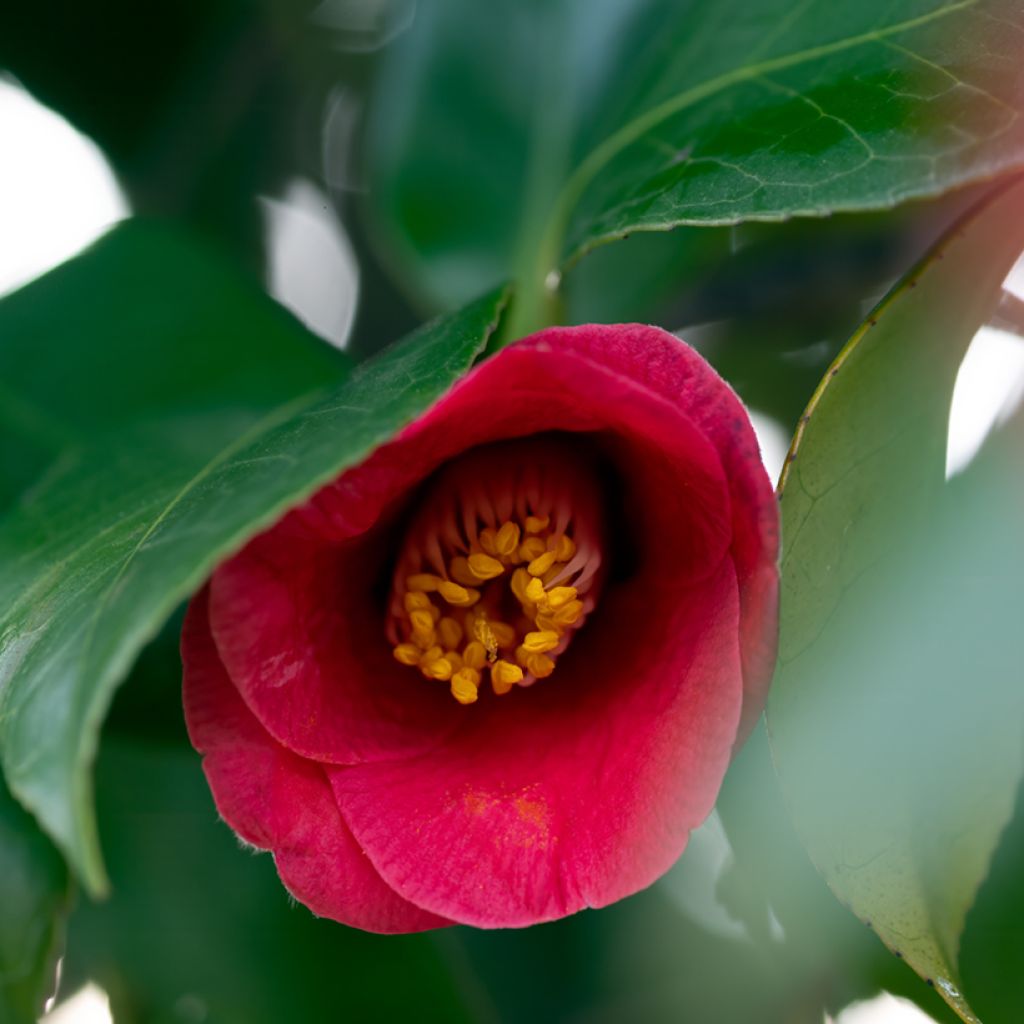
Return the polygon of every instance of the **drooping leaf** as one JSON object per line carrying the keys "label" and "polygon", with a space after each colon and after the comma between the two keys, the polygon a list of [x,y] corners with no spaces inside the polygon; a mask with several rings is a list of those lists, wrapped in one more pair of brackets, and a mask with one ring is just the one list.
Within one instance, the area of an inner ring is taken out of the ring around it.
{"label": "drooping leaf", "polygon": [[1024,184],[1000,190],[961,224],[879,306],[840,354],[812,401],[797,434],[780,487],[784,540],[780,656],[768,716],[776,762],[793,818],[812,858],[837,896],[940,991],[965,1020],[976,1020],[962,994],[956,959],[964,919],[1008,818],[1022,767],[1024,688],[1020,686],[1019,611],[1024,594],[1019,514],[986,485],[976,497],[968,479],[943,483],[948,413],[956,372],[968,344],[998,303],[1004,277],[1024,244]]}
{"label": "drooping leaf", "polygon": [[528,328],[553,271],[598,244],[636,231],[884,208],[911,197],[932,196],[1024,163],[1024,67],[1019,59],[1024,17],[1019,0],[874,0],[840,6],[821,0],[788,0],[594,3],[590,0],[510,0],[490,5],[432,0],[418,5],[416,22],[387,57],[368,118],[371,213],[385,247],[422,300],[451,306],[512,273],[528,286],[515,321]]}
{"label": "drooping leaf", "polygon": [[500,292],[425,328],[347,376],[307,332],[249,283],[190,245],[146,225],[129,225],[96,249],[0,303],[0,378],[21,413],[6,424],[5,445],[32,444],[49,455],[45,473],[24,478],[20,497],[0,524],[0,743],[7,783],[56,841],[94,893],[105,886],[92,809],[90,771],[99,727],[114,688],[171,611],[227,553],[410,420],[469,366],[488,338],[505,298]]}
{"label": "drooping leaf", "polygon": [[57,958],[64,931],[64,919],[68,909],[68,880],[63,860],[50,841],[41,833],[29,814],[19,807],[7,791],[0,778],[0,904],[3,908],[0,918],[0,1024],[32,1024],[41,1013],[45,999],[53,990]]}

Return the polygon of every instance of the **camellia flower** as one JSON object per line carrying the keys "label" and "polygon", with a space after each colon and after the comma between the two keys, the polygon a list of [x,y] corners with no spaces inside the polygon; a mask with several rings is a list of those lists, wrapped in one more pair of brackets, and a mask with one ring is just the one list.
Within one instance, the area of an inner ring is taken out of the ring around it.
{"label": "camellia flower", "polygon": [[548,329],[508,347],[472,370],[415,422],[221,565],[190,606],[182,640],[186,717],[220,812],[243,840],[272,852],[285,887],[314,912],[360,928],[392,933],[462,923],[485,927],[526,925],[609,904],[648,885],[669,868],[712,807],[732,751],[761,710],[774,659],[777,606],[777,512],[750,423],[734,393],[695,352],[659,328],[631,325]]}

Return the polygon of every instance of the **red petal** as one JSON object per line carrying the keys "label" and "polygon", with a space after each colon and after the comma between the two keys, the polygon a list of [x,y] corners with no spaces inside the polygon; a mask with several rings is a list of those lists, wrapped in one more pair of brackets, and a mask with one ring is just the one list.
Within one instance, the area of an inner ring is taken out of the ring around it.
{"label": "red petal", "polygon": [[694,350],[660,328],[643,325],[590,325],[576,328],[552,328],[527,341],[531,345],[549,344],[558,349],[577,352],[615,372],[624,374],[675,404],[716,448],[727,478],[732,501],[732,549],[740,590],[743,672],[746,695],[739,739],[744,739],[761,713],[774,668],[777,644],[779,527],[777,501],[761,460],[758,445],[744,408],[732,390]]}
{"label": "red petal", "polygon": [[[679,406],[622,373],[545,342],[549,331],[482,364],[409,428],[217,570],[211,585],[211,623],[221,659],[248,705],[275,739],[303,756],[341,765],[415,755],[435,747],[470,713],[456,705],[442,686],[430,684],[392,658],[384,637],[384,614],[371,590],[385,575],[399,542],[392,525],[401,501],[439,465],[468,448],[498,440],[555,430],[592,433],[614,456],[628,482],[629,542],[651,540],[658,547],[640,555],[657,561],[661,576],[680,586],[713,573],[729,549],[732,512],[719,454]],[[665,334],[689,358],[705,366],[684,344]],[[355,522],[367,531],[352,537]]]}
{"label": "red petal", "polygon": [[[480,700],[465,728],[438,751],[414,759],[328,770],[342,813],[381,875],[403,896],[459,922],[484,927],[520,926],[556,918],[589,906],[603,906],[649,885],[679,857],[690,831],[709,814],[730,756],[742,699],[736,629],[738,610],[734,572],[726,559],[710,579],[689,588],[662,587],[650,593],[645,577],[609,594],[588,631],[560,660],[556,674],[529,690]],[[637,622],[640,610],[647,609],[646,622]]]}
{"label": "red petal", "polygon": [[259,848],[272,849],[279,873],[287,889],[313,912],[365,930],[393,933],[435,928],[450,923],[402,899],[379,876],[341,818],[322,767],[292,755],[272,740],[245,706],[220,663],[209,629],[207,591],[197,593],[188,610],[182,637],[185,715],[192,743],[204,756],[204,769],[220,814],[241,837]]}

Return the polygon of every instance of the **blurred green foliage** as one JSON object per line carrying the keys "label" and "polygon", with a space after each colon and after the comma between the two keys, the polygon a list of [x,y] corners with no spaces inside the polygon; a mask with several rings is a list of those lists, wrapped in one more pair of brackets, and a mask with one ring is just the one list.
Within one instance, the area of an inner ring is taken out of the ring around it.
{"label": "blurred green foliage", "polygon": [[[340,363],[287,321],[242,313],[265,273],[267,253],[258,197],[279,195],[295,177],[314,181],[346,227],[360,267],[360,301],[348,349],[358,359],[415,328],[425,308],[453,303],[523,269],[569,166],[635,107],[636,96],[660,99],[676,77],[701,72],[680,63],[668,74],[670,31],[662,2],[505,5],[500,33],[491,7],[416,5],[410,0],[191,0],[149,12],[120,0],[0,8],[0,67],[95,140],[108,157],[136,212],[175,222],[185,230],[132,226],[140,252],[68,288],[56,276],[4,302],[0,426],[19,440],[0,446],[0,509],[15,504],[63,448],[99,425],[114,438],[122,425],[154,414],[176,385],[187,385],[192,409],[224,414],[224,395],[245,392],[241,419],[283,389],[332,375]],[[690,855],[650,890],[618,906],[520,932],[486,933],[457,928],[430,936],[381,939],[318,920],[288,901],[267,858],[241,851],[215,811],[181,725],[174,617],[141,655],[108,720],[96,779],[101,831],[115,894],[104,904],[81,898],[72,917],[63,995],[91,977],[108,989],[118,1022],[431,1019],[450,1021],[691,1021],[703,1024],[820,1024],[823,1013],[885,988],[913,999],[940,1022],[953,1021],[952,1011],[827,891],[794,833],[761,730],[733,763],[717,808],[726,838],[716,870]],[[677,329],[709,358],[747,401],[791,429],[832,357],[876,300],[984,187],[884,213],[634,235],[585,257],[565,275],[558,314],[568,322],[638,320]],[[4,792],[0,797],[0,1021],[30,1021],[46,993],[68,898],[64,865],[26,814]],[[1021,994],[1006,982],[1024,972],[1020,865],[1024,811],[1019,805],[965,926],[960,960],[967,990],[986,1024],[1011,1024],[1024,1016]],[[669,11],[696,51],[695,13],[727,43],[739,8],[693,1]],[[1014,35],[990,29],[986,81],[1017,82],[1020,64],[998,58]],[[709,145],[744,149],[750,126],[726,103]],[[955,64],[969,65],[977,53],[963,34],[939,47]],[[600,200],[631,183],[617,173],[583,205],[600,222]],[[879,8],[828,8],[838,33]],[[979,102],[977,95],[955,115],[926,125],[932,143]],[[957,514],[937,525],[933,543],[955,544]],[[919,68],[895,84],[927,84],[938,94],[931,72]],[[962,593],[976,596],[971,565],[960,565]],[[289,358],[275,363],[275,342],[287,334]],[[993,13],[1014,15],[1014,4],[996,0]],[[575,101],[590,113],[570,128]],[[803,170],[819,168],[791,143]],[[191,433],[198,449],[210,441],[204,428]],[[774,125],[786,102],[767,103]],[[837,100],[827,82],[815,96]],[[45,347],[64,337],[59,356]]]}

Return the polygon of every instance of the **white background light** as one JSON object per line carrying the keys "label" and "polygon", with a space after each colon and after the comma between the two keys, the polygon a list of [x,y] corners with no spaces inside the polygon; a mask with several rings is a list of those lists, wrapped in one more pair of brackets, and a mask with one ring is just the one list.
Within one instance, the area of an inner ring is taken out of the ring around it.
{"label": "white background light", "polygon": [[95,144],[9,79],[0,78],[0,215],[0,296],[69,258],[129,213],[128,205],[105,158]]}

